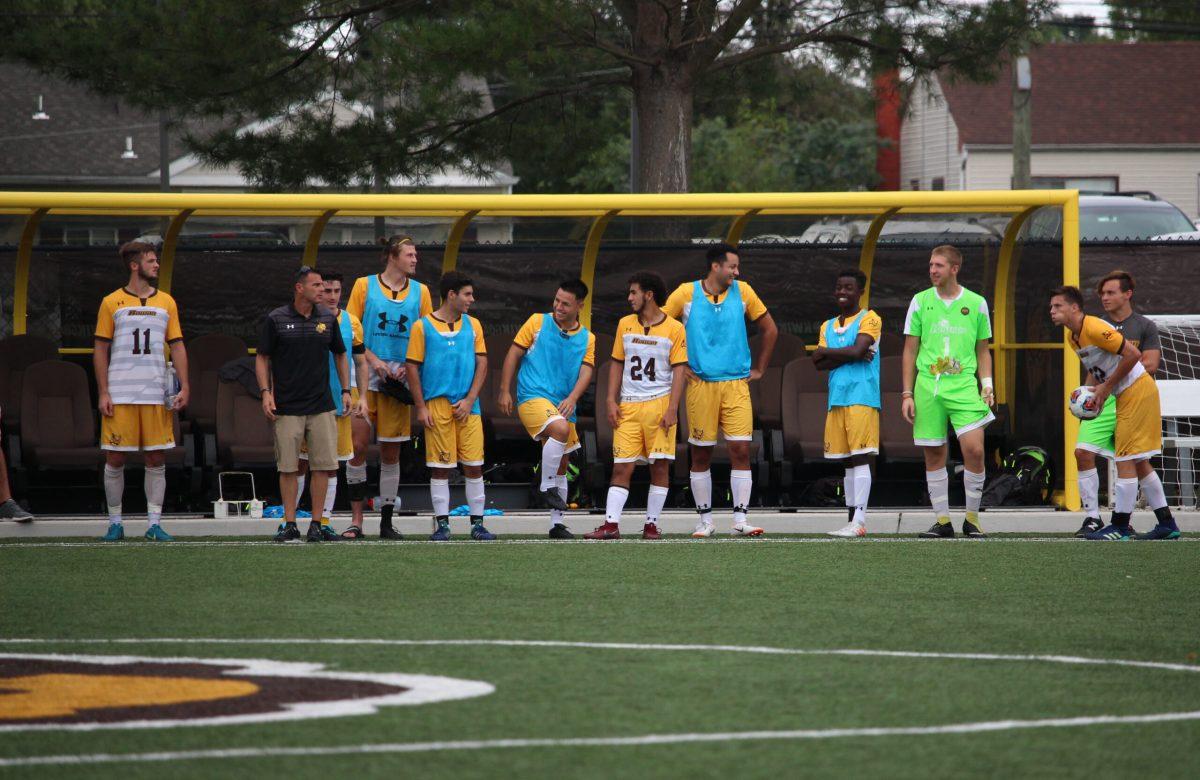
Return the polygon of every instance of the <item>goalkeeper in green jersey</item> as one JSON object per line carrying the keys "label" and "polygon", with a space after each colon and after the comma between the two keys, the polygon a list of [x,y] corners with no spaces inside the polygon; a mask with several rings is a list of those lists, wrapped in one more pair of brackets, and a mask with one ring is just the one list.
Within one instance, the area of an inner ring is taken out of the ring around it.
{"label": "goalkeeper in green jersey", "polygon": [[955,536],[949,513],[947,460],[948,446],[948,424],[953,427],[963,455],[966,513],[962,529],[964,536],[984,538],[978,515],[985,480],[984,453],[984,427],[995,419],[990,409],[994,404],[991,355],[987,344],[992,334],[987,303],[981,296],[958,285],[957,277],[963,262],[962,254],[953,246],[945,245],[933,248],[928,268],[932,287],[917,294],[910,304],[905,323],[902,414],[914,427],[914,442],[924,450],[928,493],[938,521],[920,536],[945,539]]}

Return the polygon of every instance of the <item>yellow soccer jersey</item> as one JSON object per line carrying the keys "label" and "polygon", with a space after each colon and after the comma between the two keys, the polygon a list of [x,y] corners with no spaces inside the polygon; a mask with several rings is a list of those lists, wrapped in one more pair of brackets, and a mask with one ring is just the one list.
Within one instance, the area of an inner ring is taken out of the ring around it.
{"label": "yellow soccer jersey", "polygon": [[622,380],[620,395],[622,401],[646,401],[669,394],[672,386],[672,367],[688,363],[685,327],[676,319],[664,313],[661,321],[650,327],[643,326],[636,314],[627,315],[618,323],[612,356],[614,360],[623,361]]}
{"label": "yellow soccer jersey", "polygon": [[882,319],[874,310],[861,311],[860,311],[848,319],[843,326],[838,326],[838,317],[831,318],[822,324],[819,333],[818,347],[828,347],[826,339],[826,329],[832,326],[836,332],[842,332],[853,323],[856,318],[861,318],[858,333],[872,336],[874,341],[872,349],[877,351],[882,329]]}
{"label": "yellow soccer jersey", "polygon": [[[687,282],[679,286],[670,295],[666,303],[662,308],[669,315],[686,325],[691,308],[694,291],[694,282]],[[756,321],[769,312],[766,306],[748,283],[738,280],[743,305],[746,316],[752,321]],[[719,304],[727,297],[729,290],[717,295],[709,295],[714,304]]]}
{"label": "yellow soccer jersey", "polygon": [[[425,358],[425,325],[426,321],[424,317],[412,325],[406,360],[416,363],[423,363]],[[478,320],[467,315],[463,315],[463,319],[469,320],[474,332],[474,351],[477,356],[486,356],[485,340],[481,325]],[[433,322],[435,329],[441,333],[453,333],[462,329],[462,322],[446,323],[433,315],[429,315],[429,320]]]}
{"label": "yellow soccer jersey", "polygon": [[183,339],[176,303],[168,293],[157,291],[143,299],[123,289],[118,289],[103,299],[99,309],[95,334],[95,339],[111,342],[108,371],[108,389],[114,404],[164,404],[167,392],[166,345]]}
{"label": "yellow soccer jersey", "polygon": [[[521,327],[514,339],[515,344],[528,352],[537,339],[543,324],[543,314],[539,313],[531,316]],[[584,357],[583,363],[591,366],[595,366],[595,334],[589,331],[587,351]],[[571,334],[577,332],[583,325],[578,323],[567,333]]]}
{"label": "yellow soccer jersey", "polygon": [[[1125,344],[1124,336],[1107,322],[1092,316],[1085,316],[1078,338],[1072,337],[1072,341],[1076,347],[1076,352],[1084,366],[1098,382],[1105,382],[1121,362],[1120,354]],[[1140,361],[1135,363],[1132,369],[1113,389],[1113,395],[1117,396],[1132,384],[1146,372]]]}

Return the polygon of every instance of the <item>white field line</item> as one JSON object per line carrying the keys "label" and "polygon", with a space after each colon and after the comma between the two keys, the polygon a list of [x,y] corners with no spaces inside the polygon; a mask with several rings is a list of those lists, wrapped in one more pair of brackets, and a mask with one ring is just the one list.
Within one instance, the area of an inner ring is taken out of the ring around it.
{"label": "white field line", "polygon": [[370,744],[316,747],[245,748],[114,754],[48,755],[0,759],[0,767],[51,765],[83,765],[137,762],[160,762],[213,759],[267,758],[333,756],[526,748],[579,747],[622,747],[747,741],[800,740],[965,734],[1030,729],[1081,727],[1099,725],[1160,723],[1200,719],[1200,711],[1125,716],[1104,715],[1032,720],[1007,720],[910,727],[876,727],[806,730],[661,734],[621,737],[594,737],[551,739],[514,739]]}

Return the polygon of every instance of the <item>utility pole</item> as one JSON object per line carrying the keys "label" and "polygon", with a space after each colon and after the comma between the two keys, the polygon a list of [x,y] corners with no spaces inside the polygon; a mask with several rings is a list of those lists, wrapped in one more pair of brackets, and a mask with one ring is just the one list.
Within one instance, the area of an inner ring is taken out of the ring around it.
{"label": "utility pole", "polygon": [[1030,61],[1023,44],[1013,60],[1012,121],[1012,189],[1029,189],[1031,185],[1031,140],[1032,130],[1031,107],[1032,75]]}

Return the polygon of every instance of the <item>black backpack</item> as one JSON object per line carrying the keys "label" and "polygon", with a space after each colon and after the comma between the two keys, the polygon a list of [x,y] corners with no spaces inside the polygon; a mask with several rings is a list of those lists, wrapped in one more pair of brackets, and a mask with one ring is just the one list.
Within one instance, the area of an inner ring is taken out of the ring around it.
{"label": "black backpack", "polygon": [[982,496],[982,507],[1013,506],[1044,506],[1050,503],[1054,481],[1053,462],[1045,449],[1035,446],[1021,446],[1007,455],[1001,460],[1002,470],[989,479]]}

